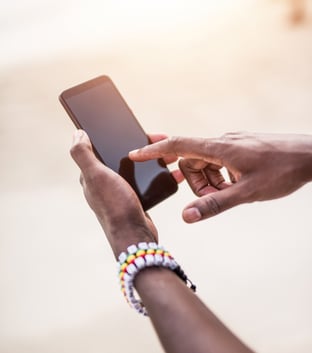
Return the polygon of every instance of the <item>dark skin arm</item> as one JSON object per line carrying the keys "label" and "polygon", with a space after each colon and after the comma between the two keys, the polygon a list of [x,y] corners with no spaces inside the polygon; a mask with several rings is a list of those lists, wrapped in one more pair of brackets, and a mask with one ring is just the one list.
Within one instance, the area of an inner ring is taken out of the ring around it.
{"label": "dark skin arm", "polygon": [[135,284],[138,292],[148,310],[151,320],[164,348],[166,353],[187,353],[191,352],[198,353],[239,353],[251,353],[252,351],[235,336],[206,306],[174,273],[166,269],[159,269],[155,268],[146,270],[139,274]]}
{"label": "dark skin arm", "polygon": [[[168,138],[130,153],[129,157],[135,161],[143,161],[158,158],[175,158],[180,157],[179,166],[191,188],[198,198],[184,208],[182,216],[186,222],[191,223],[211,217],[239,204],[273,199],[285,196],[293,192],[308,182],[312,180],[312,135],[280,134],[228,133],[219,138],[194,138],[176,137]],[[231,181],[227,183],[220,171],[223,166],[227,170]]]}
{"label": "dark skin arm", "polygon": [[[222,323],[180,279],[170,270],[163,268],[149,268],[140,272],[135,279],[135,286],[142,300],[148,311],[152,322],[166,353],[250,353],[253,352],[245,345],[228,329]],[[158,241],[156,228],[150,219],[144,212],[136,195],[127,182],[111,170],[103,165],[94,155],[89,139],[83,131],[78,130],[75,135],[73,145],[71,149],[71,155],[81,170],[81,181],[86,199],[96,215],[106,235],[115,256],[116,257],[130,245],[143,241]],[[174,175],[181,181],[181,174],[177,171]],[[170,157],[165,160],[167,161],[176,159]]]}

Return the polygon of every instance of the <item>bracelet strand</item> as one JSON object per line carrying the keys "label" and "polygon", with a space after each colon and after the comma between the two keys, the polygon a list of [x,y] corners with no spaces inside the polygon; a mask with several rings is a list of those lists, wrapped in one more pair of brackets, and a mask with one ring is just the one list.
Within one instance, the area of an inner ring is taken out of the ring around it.
{"label": "bracelet strand", "polygon": [[171,270],[184,282],[188,285],[191,290],[196,291],[196,286],[191,282],[182,269],[167,250],[163,247],[153,242],[148,243],[142,242],[136,245],[132,245],[127,248],[127,252],[122,252],[118,258],[118,276],[120,283],[121,290],[126,300],[132,308],[143,315],[148,316],[148,313],[144,305],[140,299],[136,298],[133,285],[135,277],[138,273],[140,271],[148,267],[164,267]]}

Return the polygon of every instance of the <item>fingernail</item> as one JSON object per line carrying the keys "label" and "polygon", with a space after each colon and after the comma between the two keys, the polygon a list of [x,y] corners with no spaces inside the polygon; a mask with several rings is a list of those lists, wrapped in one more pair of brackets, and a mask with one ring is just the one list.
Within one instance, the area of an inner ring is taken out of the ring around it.
{"label": "fingernail", "polygon": [[183,215],[183,217],[185,221],[190,223],[198,221],[202,218],[202,216],[200,212],[197,208],[193,207],[194,208],[191,208],[184,210]]}
{"label": "fingernail", "polygon": [[76,130],[73,135],[73,138],[72,145],[78,144],[83,136],[83,131],[81,130]]}
{"label": "fingernail", "polygon": [[140,149],[136,149],[131,151],[130,150],[129,155],[131,155],[136,154],[139,150]]}

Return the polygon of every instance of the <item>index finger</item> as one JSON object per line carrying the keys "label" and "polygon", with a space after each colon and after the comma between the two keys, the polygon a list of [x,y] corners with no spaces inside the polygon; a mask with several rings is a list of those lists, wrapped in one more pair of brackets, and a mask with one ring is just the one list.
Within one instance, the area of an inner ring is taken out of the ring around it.
{"label": "index finger", "polygon": [[206,138],[173,137],[172,137],[160,141],[146,146],[140,149],[129,152],[129,158],[135,161],[143,161],[161,158],[175,158],[179,157],[201,159],[211,163],[221,164],[221,157],[220,140],[216,139]]}
{"label": "index finger", "polygon": [[[148,134],[149,139],[152,144],[163,140],[168,139],[168,135],[164,134],[157,133],[159,134]],[[173,157],[164,157],[163,160],[164,161],[166,165],[173,163],[177,161],[178,157],[174,155]]]}

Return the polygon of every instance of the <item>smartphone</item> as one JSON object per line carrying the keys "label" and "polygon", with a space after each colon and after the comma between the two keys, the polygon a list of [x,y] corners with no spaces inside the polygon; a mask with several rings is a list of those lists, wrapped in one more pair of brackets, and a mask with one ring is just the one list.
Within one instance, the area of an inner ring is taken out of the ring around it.
{"label": "smartphone", "polygon": [[149,139],[125,101],[111,80],[108,76],[101,76],[88,81],[63,91],[59,97],[60,101],[73,122],[77,128],[82,129],[87,133],[91,141],[95,153],[98,159],[125,179],[133,188],[141,202],[143,209],[147,210],[164,200],[177,191],[178,187],[176,182],[162,159],[154,160],[143,162],[133,162],[128,157],[129,151],[142,147],[150,143]]}

